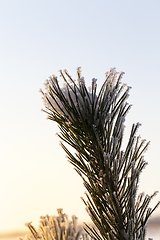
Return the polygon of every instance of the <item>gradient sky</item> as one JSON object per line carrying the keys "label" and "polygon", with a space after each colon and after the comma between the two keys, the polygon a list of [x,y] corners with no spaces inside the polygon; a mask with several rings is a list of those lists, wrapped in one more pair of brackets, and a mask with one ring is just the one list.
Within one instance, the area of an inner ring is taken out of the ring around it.
{"label": "gradient sky", "polygon": [[[24,228],[24,222],[32,221],[37,226],[40,215],[51,214],[56,214],[56,209],[60,207],[71,217],[72,213],[78,216],[79,222],[88,221],[88,217],[80,197],[84,195],[85,190],[81,180],[67,160],[63,151],[59,145],[59,138],[55,135],[58,130],[56,124],[46,119],[45,113],[41,112],[43,105],[39,88],[43,88],[43,84],[46,78],[53,74],[59,76],[58,69],[67,69],[72,76],[76,78],[76,67],[81,66],[86,83],[89,87],[92,77],[98,78],[98,86],[101,86],[105,78],[105,73],[111,67],[116,67],[117,71],[125,71],[123,81],[132,87],[128,102],[134,105],[127,116],[125,140],[127,139],[132,123],[139,122],[143,124],[138,133],[144,138],[152,142],[145,156],[145,160],[149,163],[141,176],[139,192],[143,191],[150,194],[156,190],[160,190],[160,96],[159,92],[160,86],[160,1],[128,0],[115,1],[99,0],[58,0],[0,0],[0,87],[1,91],[0,98],[0,212],[0,231],[14,229]],[[153,202],[153,206],[160,198],[160,194],[159,193]],[[160,216],[160,207],[153,216]]]}

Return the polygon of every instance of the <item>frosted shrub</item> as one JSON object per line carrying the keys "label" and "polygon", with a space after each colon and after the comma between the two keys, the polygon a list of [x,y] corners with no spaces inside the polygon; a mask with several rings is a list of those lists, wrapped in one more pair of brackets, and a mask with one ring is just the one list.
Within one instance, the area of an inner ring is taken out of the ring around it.
{"label": "frosted shrub", "polygon": [[20,237],[19,240],[32,240],[34,239],[45,240],[89,240],[88,235],[84,232],[82,228],[78,229],[77,226],[77,222],[78,218],[74,215],[72,217],[72,221],[68,220],[68,216],[67,215],[63,213],[63,209],[57,209],[58,215],[59,216],[54,216],[50,215],[42,216],[40,217],[39,226],[38,230],[33,226],[31,222],[25,224],[29,229],[31,233],[27,235],[23,238]]}

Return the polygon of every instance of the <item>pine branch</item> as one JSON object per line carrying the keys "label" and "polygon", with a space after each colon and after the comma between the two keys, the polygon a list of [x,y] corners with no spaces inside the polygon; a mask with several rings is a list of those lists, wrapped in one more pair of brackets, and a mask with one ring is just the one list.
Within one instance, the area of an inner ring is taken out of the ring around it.
{"label": "pine branch", "polygon": [[125,118],[131,107],[127,102],[130,88],[121,82],[123,73],[118,74],[114,67],[106,74],[106,78],[98,94],[97,89],[96,79],[92,79],[91,92],[87,90],[84,79],[81,75],[81,69],[77,67],[77,85],[65,69],[65,72],[60,71],[61,76],[65,82],[65,87],[61,88],[58,83],[56,76],[50,78],[45,85],[47,92],[43,94],[43,98],[49,119],[57,122],[61,132],[58,135],[62,141],[71,146],[77,152],[74,154],[70,152],[63,142],[61,145],[68,157],[69,161],[73,166],[82,179],[85,187],[87,191],[86,196],[87,200],[83,200],[89,214],[95,227],[91,227],[86,224],[86,230],[94,240],[100,240],[104,239],[131,240],[145,240],[145,227],[149,218],[156,208],[160,205],[160,201],[152,210],[149,206],[150,202],[156,193],[150,196],[146,195],[145,197],[141,194],[137,197],[140,174],[147,164],[144,160],[143,155],[149,144],[137,137],[136,134],[140,124],[133,124],[128,142],[125,150],[121,150],[124,134],[125,123]]}

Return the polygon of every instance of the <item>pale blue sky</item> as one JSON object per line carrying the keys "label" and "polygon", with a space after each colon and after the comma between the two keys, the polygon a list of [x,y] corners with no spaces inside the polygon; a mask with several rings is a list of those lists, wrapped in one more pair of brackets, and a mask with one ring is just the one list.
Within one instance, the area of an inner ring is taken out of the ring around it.
{"label": "pale blue sky", "polygon": [[[62,0],[56,1],[52,0],[0,0],[0,83],[1,89],[0,100],[1,104],[0,125],[0,197],[1,201],[0,214],[0,231],[9,229],[24,228],[24,222],[33,220],[36,226],[40,215],[56,213],[56,208],[61,207],[70,215],[77,214],[80,222],[89,220],[80,197],[85,195],[81,180],[67,160],[64,153],[59,145],[59,139],[55,134],[58,130],[55,123],[47,120],[45,114],[40,111],[43,106],[39,89],[43,87],[43,83],[47,77],[53,74],[59,76],[58,70],[66,68],[72,76],[76,77],[76,67],[81,66],[88,87],[93,77],[98,78],[98,86],[100,87],[104,80],[104,73],[111,67],[116,67],[118,71],[125,71],[123,81],[132,87],[128,101],[133,104],[126,123],[126,140],[132,123],[137,122],[143,123],[139,133],[151,143],[150,147],[145,156],[149,164],[141,176],[140,190],[150,194],[156,190],[160,190],[160,158],[159,154],[160,132],[160,97],[159,93],[160,85],[160,76],[159,72],[160,66],[160,2],[155,0],[149,1],[131,1],[83,0],[79,1],[73,0]],[[154,202],[160,201],[160,193]],[[160,216],[160,208],[155,215]]]}

